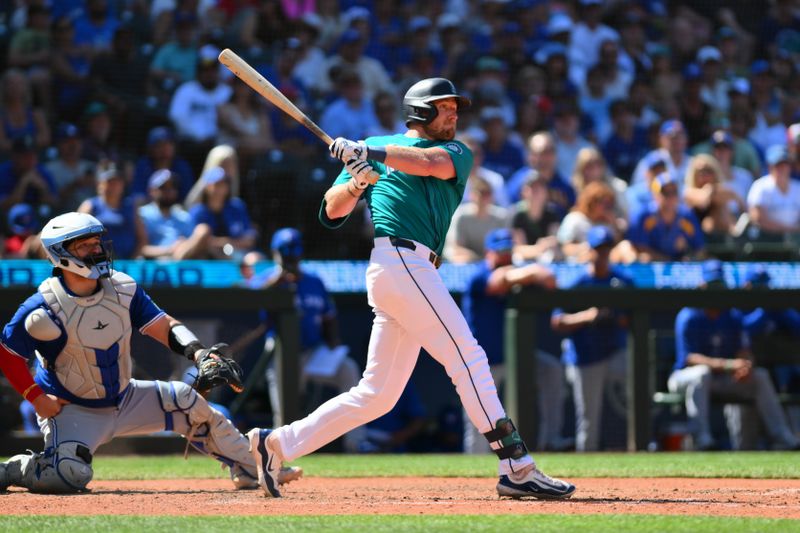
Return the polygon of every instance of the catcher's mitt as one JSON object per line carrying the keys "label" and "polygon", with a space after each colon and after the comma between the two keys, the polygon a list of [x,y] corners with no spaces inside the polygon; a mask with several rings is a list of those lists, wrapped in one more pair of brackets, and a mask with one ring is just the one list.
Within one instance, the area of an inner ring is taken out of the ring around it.
{"label": "catcher's mitt", "polygon": [[193,387],[202,394],[206,393],[215,387],[227,384],[237,393],[243,391],[242,370],[238,363],[232,359],[224,356],[223,350],[229,346],[224,343],[219,343],[205,349],[196,357],[196,364],[198,371]]}

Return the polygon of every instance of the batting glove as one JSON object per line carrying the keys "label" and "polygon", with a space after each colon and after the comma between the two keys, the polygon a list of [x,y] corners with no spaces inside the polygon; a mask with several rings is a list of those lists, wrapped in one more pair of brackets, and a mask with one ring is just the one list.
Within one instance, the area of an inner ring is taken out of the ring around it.
{"label": "batting glove", "polygon": [[353,179],[354,185],[359,189],[366,189],[368,185],[376,183],[380,177],[378,173],[374,171],[370,164],[366,161],[361,161],[354,159],[348,161],[345,167]]}
{"label": "batting glove", "polygon": [[365,161],[367,160],[368,151],[366,143],[363,141],[352,141],[339,136],[329,147],[329,150],[332,156],[346,163],[352,160]]}

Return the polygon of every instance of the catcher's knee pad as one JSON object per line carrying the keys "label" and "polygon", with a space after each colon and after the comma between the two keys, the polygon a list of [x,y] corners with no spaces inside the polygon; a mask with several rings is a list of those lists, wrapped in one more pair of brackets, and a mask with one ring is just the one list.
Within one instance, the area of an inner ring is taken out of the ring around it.
{"label": "catcher's knee pad", "polygon": [[50,449],[42,453],[31,455],[19,455],[12,458],[8,463],[17,462],[20,478],[15,484],[28,488],[31,492],[48,493],[70,493],[83,491],[93,478],[92,455],[88,447],[78,441],[67,441],[60,444],[54,449]]}
{"label": "catcher's knee pad", "polygon": [[501,418],[496,423],[496,428],[483,434],[490,443],[499,442],[499,448],[493,449],[499,459],[520,459],[526,456],[528,452],[525,444],[512,421],[508,418]]}

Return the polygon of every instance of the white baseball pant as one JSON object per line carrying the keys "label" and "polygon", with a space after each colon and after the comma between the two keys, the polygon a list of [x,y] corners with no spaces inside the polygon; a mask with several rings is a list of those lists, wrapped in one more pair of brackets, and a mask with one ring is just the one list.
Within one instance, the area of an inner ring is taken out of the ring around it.
{"label": "white baseball pant", "polygon": [[[453,300],[436,269],[429,260],[431,250],[415,241],[416,250],[393,246],[387,237],[376,238],[367,273],[368,300],[375,314],[368,352],[366,369],[357,387],[326,402],[305,418],[275,430],[285,460],[290,461],[313,452],[341,435],[390,411],[401,395],[413,370],[422,346],[443,366],[454,384],[469,418],[481,434],[494,429],[496,421],[506,416],[498,396],[485,353],[473,336],[459,308]],[[532,457],[527,455],[517,460],[509,459],[500,461],[499,474],[509,474],[533,463]]]}

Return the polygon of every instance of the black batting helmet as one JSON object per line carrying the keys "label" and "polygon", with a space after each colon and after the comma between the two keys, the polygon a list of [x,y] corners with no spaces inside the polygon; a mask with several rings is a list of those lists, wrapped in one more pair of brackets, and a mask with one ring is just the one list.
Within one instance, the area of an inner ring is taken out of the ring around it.
{"label": "black batting helmet", "polygon": [[456,98],[458,105],[458,109],[469,107],[471,101],[467,98],[458,94],[452,82],[444,78],[429,78],[420,81],[411,86],[406,93],[403,100],[403,105],[407,126],[414,122],[424,124],[430,124],[436,117],[438,113],[436,106],[431,103],[435,101],[448,98]]}

